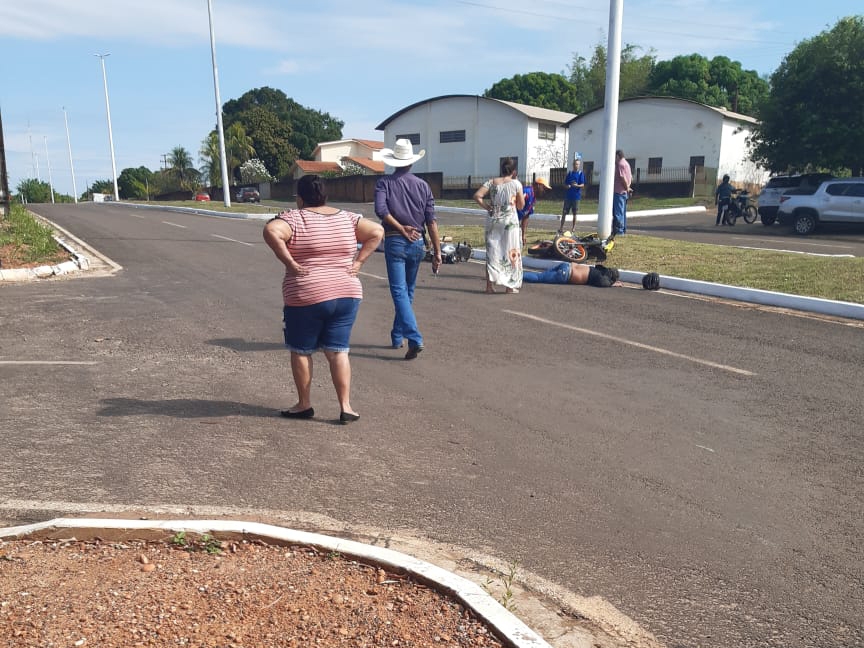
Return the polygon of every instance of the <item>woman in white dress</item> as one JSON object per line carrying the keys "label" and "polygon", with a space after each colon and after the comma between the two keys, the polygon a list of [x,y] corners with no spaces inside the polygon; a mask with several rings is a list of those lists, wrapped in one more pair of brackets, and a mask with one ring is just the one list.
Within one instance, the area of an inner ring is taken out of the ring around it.
{"label": "woman in white dress", "polygon": [[523,277],[522,259],[521,255],[522,237],[517,210],[524,208],[525,201],[521,182],[517,178],[516,162],[511,158],[504,158],[501,164],[501,175],[484,183],[474,195],[474,200],[487,211],[485,231],[486,261],[486,293],[496,293],[495,286],[504,286],[507,293],[516,293],[521,286]]}

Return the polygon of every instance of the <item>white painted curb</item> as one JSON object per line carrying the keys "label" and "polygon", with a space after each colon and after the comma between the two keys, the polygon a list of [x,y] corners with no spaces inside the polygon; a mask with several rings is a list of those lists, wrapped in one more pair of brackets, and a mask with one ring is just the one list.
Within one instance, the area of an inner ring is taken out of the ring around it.
{"label": "white painted curb", "polygon": [[[666,215],[678,215],[696,213],[705,213],[707,210],[705,206],[687,206],[689,207],[654,209],[650,210],[627,211],[627,219],[635,218]],[[478,208],[466,208],[456,207],[436,206],[436,212],[442,212],[461,213],[477,215],[486,215],[485,211]],[[531,218],[539,220],[549,220],[560,222],[561,214],[556,214],[534,213]],[[577,222],[594,222],[598,220],[598,213],[579,213],[577,216]],[[572,221],[572,215],[568,215],[568,221]]]}
{"label": "white painted curb", "polygon": [[306,545],[368,561],[380,566],[408,573],[420,580],[434,585],[469,608],[513,648],[550,648],[552,647],[475,583],[429,563],[390,549],[376,547],[353,541],[260,523],[222,520],[133,520],[86,518],[59,518],[48,521],[24,526],[0,528],[0,539],[24,538],[40,531],[54,529],[79,529],[162,530],[171,534],[181,531],[199,533],[225,532],[251,535],[299,545]]}
{"label": "white painted curb", "polygon": [[271,220],[277,213],[246,213],[228,212],[216,210],[211,210],[194,207],[168,206],[134,203],[121,202],[117,203],[115,202],[109,203],[113,206],[121,206],[138,209],[152,209],[182,213],[189,213],[237,219],[260,220]]}

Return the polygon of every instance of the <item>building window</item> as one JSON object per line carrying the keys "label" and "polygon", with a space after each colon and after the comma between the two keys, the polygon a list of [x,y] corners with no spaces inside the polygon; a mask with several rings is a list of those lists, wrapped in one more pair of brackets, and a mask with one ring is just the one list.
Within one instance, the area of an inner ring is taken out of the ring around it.
{"label": "building window", "polygon": [[586,185],[593,184],[594,168],[595,164],[594,161],[583,161],[582,166],[582,170],[585,177],[585,181]]}
{"label": "building window", "polygon": [[446,143],[465,142],[466,138],[466,130],[455,130],[453,131],[440,131],[440,143]]}
{"label": "building window", "polygon": [[401,134],[396,136],[396,139],[406,139],[410,141],[412,145],[420,145],[420,133],[414,133],[412,134]]}
{"label": "building window", "polygon": [[649,157],[648,162],[648,174],[660,174],[662,169],[662,157]]}
{"label": "building window", "polygon": [[698,167],[705,167],[705,156],[690,156],[689,167],[691,173]]}
{"label": "building window", "polygon": [[546,122],[538,122],[538,139],[554,141],[556,138],[557,126],[554,124]]}

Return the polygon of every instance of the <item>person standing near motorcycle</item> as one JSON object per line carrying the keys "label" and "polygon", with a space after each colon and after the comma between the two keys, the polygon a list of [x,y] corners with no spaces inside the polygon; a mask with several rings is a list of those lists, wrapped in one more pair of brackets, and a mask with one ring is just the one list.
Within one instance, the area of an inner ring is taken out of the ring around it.
{"label": "person standing near motorcycle", "polygon": [[722,182],[717,188],[715,192],[715,205],[717,205],[717,213],[715,226],[721,225],[721,217],[723,225],[729,225],[733,224],[725,217],[731,207],[731,198],[736,189],[730,184],[730,175],[726,174],[722,177]]}
{"label": "person standing near motorcycle", "polygon": [[535,179],[531,186],[527,186],[523,188],[525,200],[525,207],[516,211],[518,216],[522,237],[522,243],[525,247],[527,240],[527,231],[528,221],[531,215],[533,215],[536,199],[542,197],[546,190],[551,189],[551,187],[543,177]]}
{"label": "person standing near motorcycle", "polygon": [[567,175],[565,179],[566,192],[562,210],[561,222],[559,228],[558,233],[563,233],[566,219],[568,213],[572,212],[573,216],[573,228],[575,229],[581,198],[582,190],[585,185],[585,176],[581,169],[581,158],[575,157],[573,163],[573,169]]}
{"label": "person standing near motorcycle", "polygon": [[424,348],[423,337],[419,330],[413,307],[414,294],[419,267],[425,256],[423,235],[427,228],[433,248],[432,268],[435,273],[442,263],[441,245],[431,189],[427,183],[410,172],[411,166],[425,155],[425,149],[414,155],[410,139],[398,139],[393,149],[382,149],[375,158],[396,169],[393,174],[384,176],[376,182],[374,196],[375,213],[381,219],[385,231],[384,248],[389,287],[395,310],[394,322],[391,331],[391,344],[394,349],[401,349],[406,339],[409,345],[404,359],[413,361]]}
{"label": "person standing near motorcycle", "polygon": [[626,216],[627,202],[632,192],[632,172],[629,163],[624,156],[624,151],[620,149],[616,151],[616,167],[613,188],[613,216],[612,231],[616,234],[626,234]]}

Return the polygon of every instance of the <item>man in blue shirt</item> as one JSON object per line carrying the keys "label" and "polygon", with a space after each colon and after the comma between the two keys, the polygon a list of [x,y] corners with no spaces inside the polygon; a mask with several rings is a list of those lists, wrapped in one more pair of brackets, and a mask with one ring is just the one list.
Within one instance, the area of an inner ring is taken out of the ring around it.
{"label": "man in blue shirt", "polygon": [[565,185],[567,189],[564,200],[561,221],[559,229],[559,233],[563,232],[567,215],[572,211],[573,217],[573,228],[575,229],[577,217],[583,189],[585,185],[585,178],[584,174],[581,170],[581,161],[578,157],[573,160],[573,170],[568,173],[565,179]]}
{"label": "man in blue shirt", "polygon": [[374,194],[375,213],[381,219],[385,231],[384,248],[388,280],[395,311],[394,323],[391,332],[391,344],[394,349],[401,348],[406,339],[409,345],[404,359],[413,361],[424,348],[423,341],[413,309],[413,301],[417,275],[421,262],[425,256],[423,234],[427,228],[433,248],[432,268],[436,272],[442,263],[441,246],[434,208],[434,201],[430,187],[425,181],[410,173],[411,165],[425,155],[425,149],[414,155],[410,139],[398,139],[393,149],[381,149],[378,159],[396,170],[392,175],[386,175],[377,181]]}
{"label": "man in blue shirt", "polygon": [[542,197],[546,190],[552,189],[550,185],[544,178],[540,177],[535,179],[532,185],[523,187],[523,192],[525,199],[525,205],[524,209],[517,209],[517,213],[522,234],[522,244],[525,245],[527,240],[527,232],[528,220],[532,214],[533,216],[536,199]]}
{"label": "man in blue shirt", "polygon": [[721,225],[721,216],[723,221],[723,225],[731,224],[724,213],[724,205],[727,212],[730,207],[731,199],[735,189],[731,184],[729,174],[723,176],[722,182],[717,188],[715,192],[715,205],[717,205],[717,213],[715,226]]}

